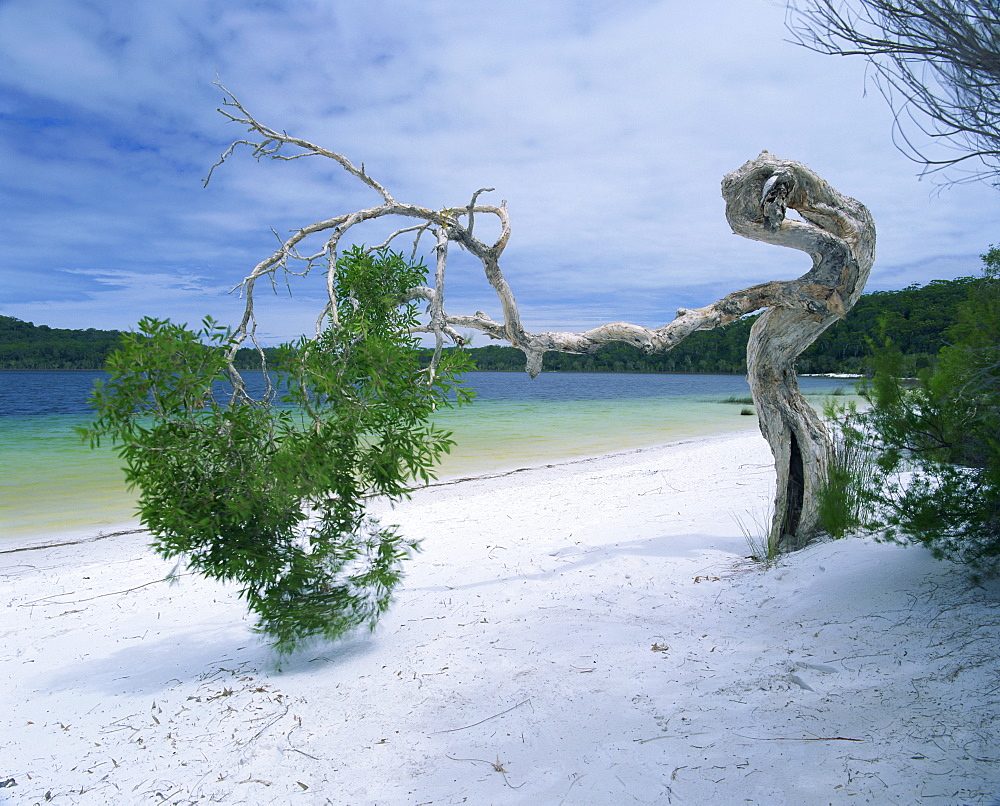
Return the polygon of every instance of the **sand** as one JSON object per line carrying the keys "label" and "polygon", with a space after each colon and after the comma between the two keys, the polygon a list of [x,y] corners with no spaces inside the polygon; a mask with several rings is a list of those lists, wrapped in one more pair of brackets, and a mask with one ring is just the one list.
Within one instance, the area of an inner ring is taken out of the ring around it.
{"label": "sand", "polygon": [[923,549],[880,544],[864,537],[817,544],[766,568],[747,560],[748,546],[737,521],[764,520],[774,481],[767,447],[759,435],[740,433],[430,487],[384,516],[424,542],[391,608],[375,630],[278,658],[256,634],[234,589],[189,574],[172,586],[162,581],[172,565],[152,554],[142,533],[2,547],[0,558],[2,621],[0,801],[13,803],[104,804],[699,804],[993,804],[1000,794],[1000,586],[973,587],[959,567],[933,560]]}

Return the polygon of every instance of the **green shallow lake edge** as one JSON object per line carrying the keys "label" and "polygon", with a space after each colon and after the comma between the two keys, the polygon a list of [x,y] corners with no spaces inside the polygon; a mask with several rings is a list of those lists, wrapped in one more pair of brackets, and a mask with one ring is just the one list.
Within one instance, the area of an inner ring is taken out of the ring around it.
{"label": "green shallow lake edge", "polygon": [[[437,469],[437,481],[490,474],[734,432],[757,429],[757,417],[744,415],[745,404],[720,402],[726,397],[687,396],[589,400],[483,400],[462,409],[441,411],[434,420],[453,433],[456,444]],[[87,415],[46,415],[7,421],[0,437],[0,454],[4,466],[15,471],[0,474],[0,542],[28,540],[62,534],[117,529],[136,525],[133,494],[126,489],[115,450],[108,446],[91,451],[71,429],[88,421]],[[820,410],[827,395],[813,394],[807,398]],[[836,399],[855,399],[853,395]]]}

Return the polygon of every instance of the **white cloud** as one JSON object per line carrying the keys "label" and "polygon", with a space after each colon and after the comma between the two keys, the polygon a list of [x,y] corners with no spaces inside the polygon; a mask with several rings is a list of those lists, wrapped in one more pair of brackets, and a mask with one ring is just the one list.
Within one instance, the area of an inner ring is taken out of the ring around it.
{"label": "white cloud", "polygon": [[[244,152],[219,169],[206,192],[198,182],[238,129],[213,113],[222,96],[210,83],[216,72],[262,121],[341,151],[389,186],[398,198],[432,207],[463,204],[477,187],[496,186],[492,200],[508,199],[514,231],[505,266],[528,321],[569,329],[591,326],[603,315],[660,324],[680,305],[704,304],[729,289],[805,270],[805,257],[733,237],[724,220],[718,182],[761,148],[807,163],[841,190],[869,204],[880,232],[873,289],[934,280],[935,272],[976,273],[979,255],[996,237],[1000,195],[986,185],[954,187],[938,194],[890,144],[891,114],[877,94],[864,95],[864,63],[816,55],[784,42],[784,3],[755,0],[593,2],[505,3],[297,0],[251,5],[195,0],[158,3],[8,0],[0,8],[0,125],[12,169],[0,182],[13,211],[0,224],[0,237],[13,246],[0,256],[6,311],[57,326],[85,320],[98,327],[123,313],[172,316],[220,304],[213,294],[161,285],[178,269],[206,279],[194,288],[229,288],[274,246],[269,226],[281,232],[374,202],[372,194],[320,159],[256,165]],[[63,269],[135,273],[152,279],[132,286],[39,307],[6,278]],[[450,282],[453,303],[491,310],[490,289],[467,265]],[[273,332],[301,326],[293,304],[280,303]],[[303,284],[296,300],[314,294]]]}

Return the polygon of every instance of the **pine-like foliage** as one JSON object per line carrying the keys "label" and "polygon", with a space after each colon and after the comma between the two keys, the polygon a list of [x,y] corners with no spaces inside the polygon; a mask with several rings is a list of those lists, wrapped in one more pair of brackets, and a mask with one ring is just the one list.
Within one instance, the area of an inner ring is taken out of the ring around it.
{"label": "pine-like foliage", "polygon": [[867,463],[867,473],[850,492],[859,502],[860,524],[894,541],[923,543],[937,556],[969,564],[977,573],[1000,574],[1000,248],[994,247],[984,256],[985,276],[972,287],[949,334],[951,343],[940,351],[936,367],[909,384],[900,379],[901,355],[888,338],[884,341],[874,379],[864,394],[872,406],[867,412],[848,412],[839,422],[850,448]]}
{"label": "pine-like foliage", "polygon": [[429,421],[434,408],[469,401],[472,394],[457,384],[466,367],[463,355],[449,350],[434,373],[420,367],[410,329],[417,324],[415,304],[400,304],[404,291],[423,282],[425,269],[387,250],[369,254],[357,247],[338,261],[336,285],[337,314],[318,338],[301,340],[282,349],[276,370],[277,399],[251,400],[232,384],[226,354],[231,337],[208,319],[200,331],[147,317],[108,361],[109,381],[98,385],[92,397],[97,419],[85,433],[94,442],[108,435],[119,445],[128,483],[139,490],[139,513],[160,555],[180,558],[191,568],[211,578],[235,582],[257,620],[257,629],[270,637],[279,651],[289,651],[311,637],[334,638],[362,624],[373,628],[402,575],[402,563],[417,547],[418,541],[405,538],[366,514],[372,498],[401,499],[415,481],[426,481],[454,441]]}

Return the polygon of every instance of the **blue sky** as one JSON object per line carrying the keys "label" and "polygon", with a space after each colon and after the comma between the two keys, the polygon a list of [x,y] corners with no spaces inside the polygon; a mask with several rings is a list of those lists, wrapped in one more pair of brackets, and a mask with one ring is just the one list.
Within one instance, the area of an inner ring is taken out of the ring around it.
{"label": "blue sky", "polygon": [[[982,183],[939,188],[891,145],[891,112],[866,75],[864,61],[818,55],[787,43],[784,3],[768,0],[487,2],[476,0],[265,0],[235,3],[216,0],[0,0],[0,313],[55,327],[130,328],[144,314],[195,323],[207,314],[234,324],[243,306],[229,291],[275,245],[273,235],[375,202],[373,193],[320,160],[257,164],[245,152],[218,170],[206,190],[201,181],[222,150],[243,132],[214,111],[222,102],[216,75],[266,124],[342,152],[389,188],[399,200],[434,207],[464,205],[477,187],[496,187],[489,201],[508,200],[514,230],[503,264],[529,330],[580,329],[619,319],[653,327],[670,320],[678,306],[705,305],[732,290],[769,279],[793,278],[807,269],[807,256],[735,237],[726,226],[719,189],[721,177],[763,149],[808,164],[841,191],[869,205],[879,231],[878,255],[869,291],[979,273],[979,255],[1000,239],[1000,191]],[[261,333],[271,343],[311,330],[323,280],[316,275],[260,302]],[[457,257],[449,278],[449,313],[500,312],[480,270]],[[380,232],[358,232],[357,239],[374,243]]]}

